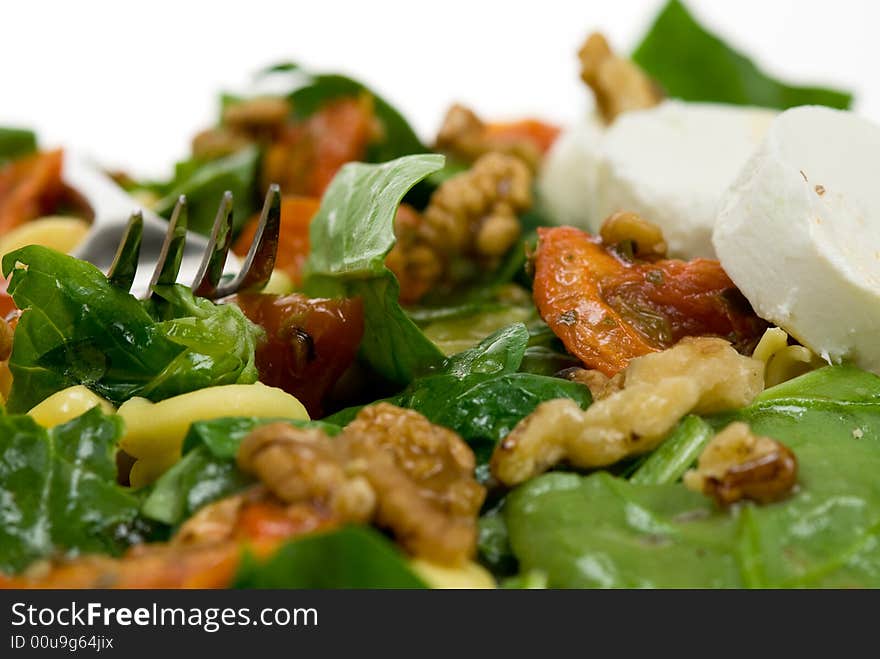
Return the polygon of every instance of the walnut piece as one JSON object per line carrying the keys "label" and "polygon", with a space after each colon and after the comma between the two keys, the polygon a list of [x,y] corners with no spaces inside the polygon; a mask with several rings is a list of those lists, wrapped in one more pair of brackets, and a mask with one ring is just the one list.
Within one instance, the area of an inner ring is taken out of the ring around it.
{"label": "walnut piece", "polygon": [[339,436],[331,438],[316,429],[298,429],[285,424],[272,424],[257,429],[244,440],[239,450],[238,463],[243,470],[256,475],[276,497],[289,504],[307,502],[326,507],[341,521],[370,522],[390,530],[401,544],[412,554],[442,563],[455,564],[468,560],[475,553],[477,532],[476,519],[486,493],[473,477],[475,460],[471,450],[457,434],[430,422],[419,413],[380,402],[361,411]]}
{"label": "walnut piece", "polygon": [[385,261],[401,282],[402,300],[406,303],[414,302],[434,286],[455,284],[459,272],[492,271],[520,237],[521,229],[518,215],[532,207],[531,189],[532,175],[522,161],[515,157],[499,153],[489,153],[477,159],[472,168],[445,181],[432,195],[427,208],[421,216],[412,209],[401,209],[395,222],[396,244]]}
{"label": "walnut piece", "polygon": [[595,402],[584,412],[570,399],[557,399],[542,403],[529,415],[520,421],[510,434],[496,446],[490,463],[492,474],[503,484],[513,486],[536,476],[559,463],[566,462],[576,467],[590,468],[610,465],[626,457],[653,450],[683,416],[689,413],[710,413],[742,407],[750,403],[763,387],[762,364],[737,352],[727,341],[717,338],[700,337],[684,339],[672,348],[633,359],[623,373],[624,388]]}
{"label": "walnut piece", "polygon": [[566,379],[582,384],[588,387],[593,401],[601,400],[619,391],[623,388],[624,376],[623,372],[617,373],[613,377],[609,377],[597,369],[586,369],[579,367],[572,367],[558,374]]}
{"label": "walnut piece", "polygon": [[684,476],[684,483],[689,489],[709,495],[721,506],[727,506],[743,499],[766,503],[781,499],[789,495],[797,481],[798,465],[794,453],[782,443],[767,437],[753,435],[747,423],[735,422],[730,424],[715,436],[704,449],[699,458],[697,468],[688,471]]}
{"label": "walnut piece", "polygon": [[661,228],[657,225],[632,212],[619,211],[614,213],[605,219],[600,229],[600,236],[604,244],[611,246],[627,243],[632,245],[633,256],[640,259],[666,258],[667,246]]}
{"label": "walnut piece", "polygon": [[611,123],[620,114],[628,111],[653,107],[662,101],[663,95],[657,84],[632,61],[614,54],[604,36],[599,33],[593,33],[587,39],[578,53],[581,65],[581,78],[593,91],[598,109],[606,123]]}
{"label": "walnut piece", "polygon": [[488,153],[497,152],[516,157],[523,161],[532,171],[536,171],[540,163],[542,154],[535,144],[527,138],[515,139],[498,139],[493,137],[486,123],[470,109],[460,104],[454,104],[448,109],[436,139],[436,148],[465,162],[473,162]]}

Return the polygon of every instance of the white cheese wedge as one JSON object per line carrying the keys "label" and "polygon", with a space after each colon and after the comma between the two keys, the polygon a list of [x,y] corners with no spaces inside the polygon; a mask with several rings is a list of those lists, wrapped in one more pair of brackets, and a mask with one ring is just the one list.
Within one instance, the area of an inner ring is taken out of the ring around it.
{"label": "white cheese wedge", "polygon": [[591,114],[578,123],[565,130],[557,139],[542,163],[538,185],[538,192],[541,202],[555,222],[564,225],[571,225],[591,230],[594,224],[592,205],[595,195],[595,184],[599,162],[599,154],[605,126],[595,114]]}
{"label": "white cheese wedge", "polygon": [[712,240],[722,265],[759,315],[781,327],[828,361],[852,360],[861,367],[880,373],[880,187],[880,126],[851,113],[816,107],[800,107],[783,112],[772,124],[762,145],[748,162],[722,200]]}
{"label": "white cheese wedge", "polygon": [[711,237],[720,198],[759,143],[776,113],[770,110],[736,106],[666,101],[654,108],[622,114],[600,137],[590,130],[590,125],[576,127],[570,134],[564,134],[547,159],[539,190],[546,206],[559,222],[597,232],[605,217],[618,210],[634,211],[662,227],[671,256],[686,258],[714,256]]}

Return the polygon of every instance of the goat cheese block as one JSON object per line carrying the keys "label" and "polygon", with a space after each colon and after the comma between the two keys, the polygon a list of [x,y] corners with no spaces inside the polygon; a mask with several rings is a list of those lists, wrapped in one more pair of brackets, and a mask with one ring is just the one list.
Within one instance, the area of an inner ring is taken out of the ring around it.
{"label": "goat cheese block", "polygon": [[[549,155],[539,189],[548,209],[563,223],[579,226],[595,233],[609,214],[620,210],[636,212],[662,228],[672,257],[686,258],[714,256],[711,237],[720,198],[759,143],[776,113],[772,110],[727,105],[665,101],[656,107],[622,114],[599,138],[590,137],[583,127],[576,128],[572,136],[563,135],[558,146]],[[589,175],[584,169],[595,169]]]}
{"label": "goat cheese block", "polygon": [[880,212],[880,126],[849,112],[807,105],[789,110],[775,118],[765,139],[722,199],[712,240],[722,265],[761,317],[775,323],[829,362],[847,360],[880,374]]}

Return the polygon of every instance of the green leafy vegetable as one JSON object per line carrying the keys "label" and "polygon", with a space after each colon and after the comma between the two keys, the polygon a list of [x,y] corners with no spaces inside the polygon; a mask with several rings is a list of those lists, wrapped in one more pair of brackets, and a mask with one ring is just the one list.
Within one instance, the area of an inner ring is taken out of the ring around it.
{"label": "green leafy vegetable", "polygon": [[365,93],[372,98],[374,114],[381,126],[381,138],[368,146],[367,161],[377,163],[388,161],[402,156],[428,152],[406,120],[394,107],[362,83],[346,76],[338,74],[313,74],[305,72],[300,66],[292,63],[282,63],[269,68],[264,74],[289,75],[292,89],[287,96],[291,103],[294,116],[300,119],[308,118],[328,102],[336,99],[357,97]]}
{"label": "green leafy vegetable", "polygon": [[306,266],[305,291],[312,296],[338,296],[361,297],[364,303],[365,327],[360,354],[378,373],[390,380],[402,384],[409,382],[415,375],[442,360],[443,355],[403,311],[398,302],[399,283],[383,261],[395,242],[393,223],[401,198],[415,183],[442,166],[444,157],[437,155],[406,156],[377,166],[350,162],[340,170],[325,193],[319,211],[309,226],[311,250]]}
{"label": "green leafy vegetable", "polygon": [[4,127],[0,127],[0,166],[23,156],[33,153],[37,150],[37,142],[35,133],[29,130],[17,128]]}
{"label": "green leafy vegetable", "polygon": [[158,479],[143,504],[142,512],[145,517],[173,526],[178,525],[205,505],[239,491],[254,481],[236,467],[235,458],[241,441],[257,427],[274,422],[285,422],[297,427],[317,427],[329,435],[336,435],[341,428],[323,422],[247,417],[231,417],[196,422],[192,424],[183,443],[183,458]]}
{"label": "green leafy vegetable", "polygon": [[[387,400],[392,404],[416,410],[435,423],[450,428],[462,436],[474,450],[479,464],[484,466],[497,442],[509,433],[519,420],[533,411],[539,403],[555,398],[571,398],[584,408],[591,403],[589,390],[580,384],[556,378],[517,372],[523,359],[529,339],[529,332],[523,323],[516,323],[495,332],[475,347],[449,357],[434,373],[415,379],[404,392]],[[326,421],[343,425],[354,418],[359,408],[351,408],[330,417]]]}
{"label": "green leafy vegetable", "polygon": [[[835,366],[815,371],[766,391],[748,408],[708,420],[717,429],[736,419],[748,422],[755,433],[775,438],[793,450],[799,462],[798,488],[786,500],[762,506],[748,504],[721,511],[707,498],[687,490],[682,484],[644,484],[627,482],[604,473],[583,477],[572,474],[549,474],[532,480],[509,495],[504,508],[511,544],[523,570],[540,569],[548,574],[550,586],[646,586],[823,587],[880,586],[880,461],[880,378],[850,366]],[[679,457],[667,463],[660,461],[648,473],[654,482],[672,479],[693,452],[693,441],[705,431],[692,421],[695,432],[678,436]]]}
{"label": "green leafy vegetable", "polygon": [[257,181],[257,170],[259,159],[259,150],[251,145],[226,157],[208,161],[189,160],[178,163],[173,180],[160,187],[163,195],[153,209],[159,214],[169,218],[181,194],[187,195],[189,229],[206,235],[210,233],[220,201],[227,190],[234,194],[234,231],[238,230],[259,208]]}
{"label": "green leafy vegetable", "polygon": [[[261,330],[250,322],[235,305],[217,305],[194,297],[188,289],[180,286],[161,287],[157,292],[166,298],[166,304],[141,303],[135,297],[112,286],[97,267],[42,246],[29,246],[7,254],[3,261],[3,274],[11,278],[8,289],[18,307],[25,310],[17,327],[10,367],[15,380],[7,404],[10,412],[24,412],[53,393],[80,383],[116,404],[138,395],[155,401],[211,385],[255,382],[257,377],[253,349]],[[161,309],[161,318],[150,315]]]}
{"label": "green leafy vegetable", "polygon": [[633,59],[664,88],[670,96],[690,101],[705,101],[785,109],[793,106],[815,104],[844,109],[851,107],[852,95],[847,92],[816,87],[796,87],[774,80],[759,70],[751,60],[727,45],[719,38],[701,27],[680,0],[670,0],[660,13],[644,39],[633,55]]}
{"label": "green leafy vegetable", "polygon": [[510,546],[507,528],[503,515],[498,507],[481,516],[479,520],[478,537],[478,554],[480,561],[490,569],[495,576],[506,576],[513,575],[517,570],[517,561]]}
{"label": "green leafy vegetable", "polygon": [[143,541],[138,516],[139,500],[126,489],[116,485],[115,449],[122,432],[122,424],[118,417],[104,415],[96,408],[74,420],[50,430],[40,427],[29,416],[8,416],[0,409],[0,556],[0,572],[15,572],[24,568],[34,560],[60,553],[96,552],[118,554],[131,543]]}
{"label": "green leafy vegetable", "polygon": [[679,485],[637,486],[601,472],[587,477],[566,473],[550,473],[527,482],[508,497],[504,510],[512,547],[523,571],[537,570],[546,573],[549,587],[735,587],[741,584],[733,552],[736,524],[732,517],[715,513],[710,500]]}
{"label": "green leafy vegetable", "polygon": [[263,563],[246,554],[235,580],[235,588],[337,589],[342,588],[366,588],[407,589],[426,587],[423,581],[412,572],[405,559],[388,540],[368,527],[351,526],[338,530],[305,537],[289,542]]}
{"label": "green leafy vegetable", "polygon": [[714,429],[701,418],[694,416],[687,416],[657,449],[644,460],[630,478],[631,482],[639,484],[665,484],[677,482],[697,459],[704,448],[714,435]]}

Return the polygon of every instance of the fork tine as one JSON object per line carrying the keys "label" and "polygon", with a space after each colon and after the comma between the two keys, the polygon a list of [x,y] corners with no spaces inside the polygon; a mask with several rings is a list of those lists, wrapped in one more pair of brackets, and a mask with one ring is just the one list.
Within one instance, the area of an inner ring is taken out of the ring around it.
{"label": "fork tine", "polygon": [[200,297],[214,298],[222,276],[232,237],[233,209],[233,197],[231,192],[227,191],[223,197],[214,222],[209,242],[199,269],[192,285],[193,292]]}
{"label": "fork tine", "polygon": [[181,195],[174,208],[157,263],[147,291],[151,291],[155,285],[166,285],[175,283],[181,266],[185,245],[188,220],[188,209],[185,195]]}
{"label": "fork tine", "polygon": [[276,184],[272,184],[267,193],[256,233],[238,275],[230,281],[219,286],[215,293],[215,298],[222,298],[240,291],[260,290],[268,283],[275,263],[279,239],[281,216],[281,200],[280,187]]}
{"label": "fork tine", "polygon": [[113,261],[108,271],[107,278],[112,285],[127,292],[131,289],[136,273],[143,234],[143,214],[139,210],[132,213]]}

